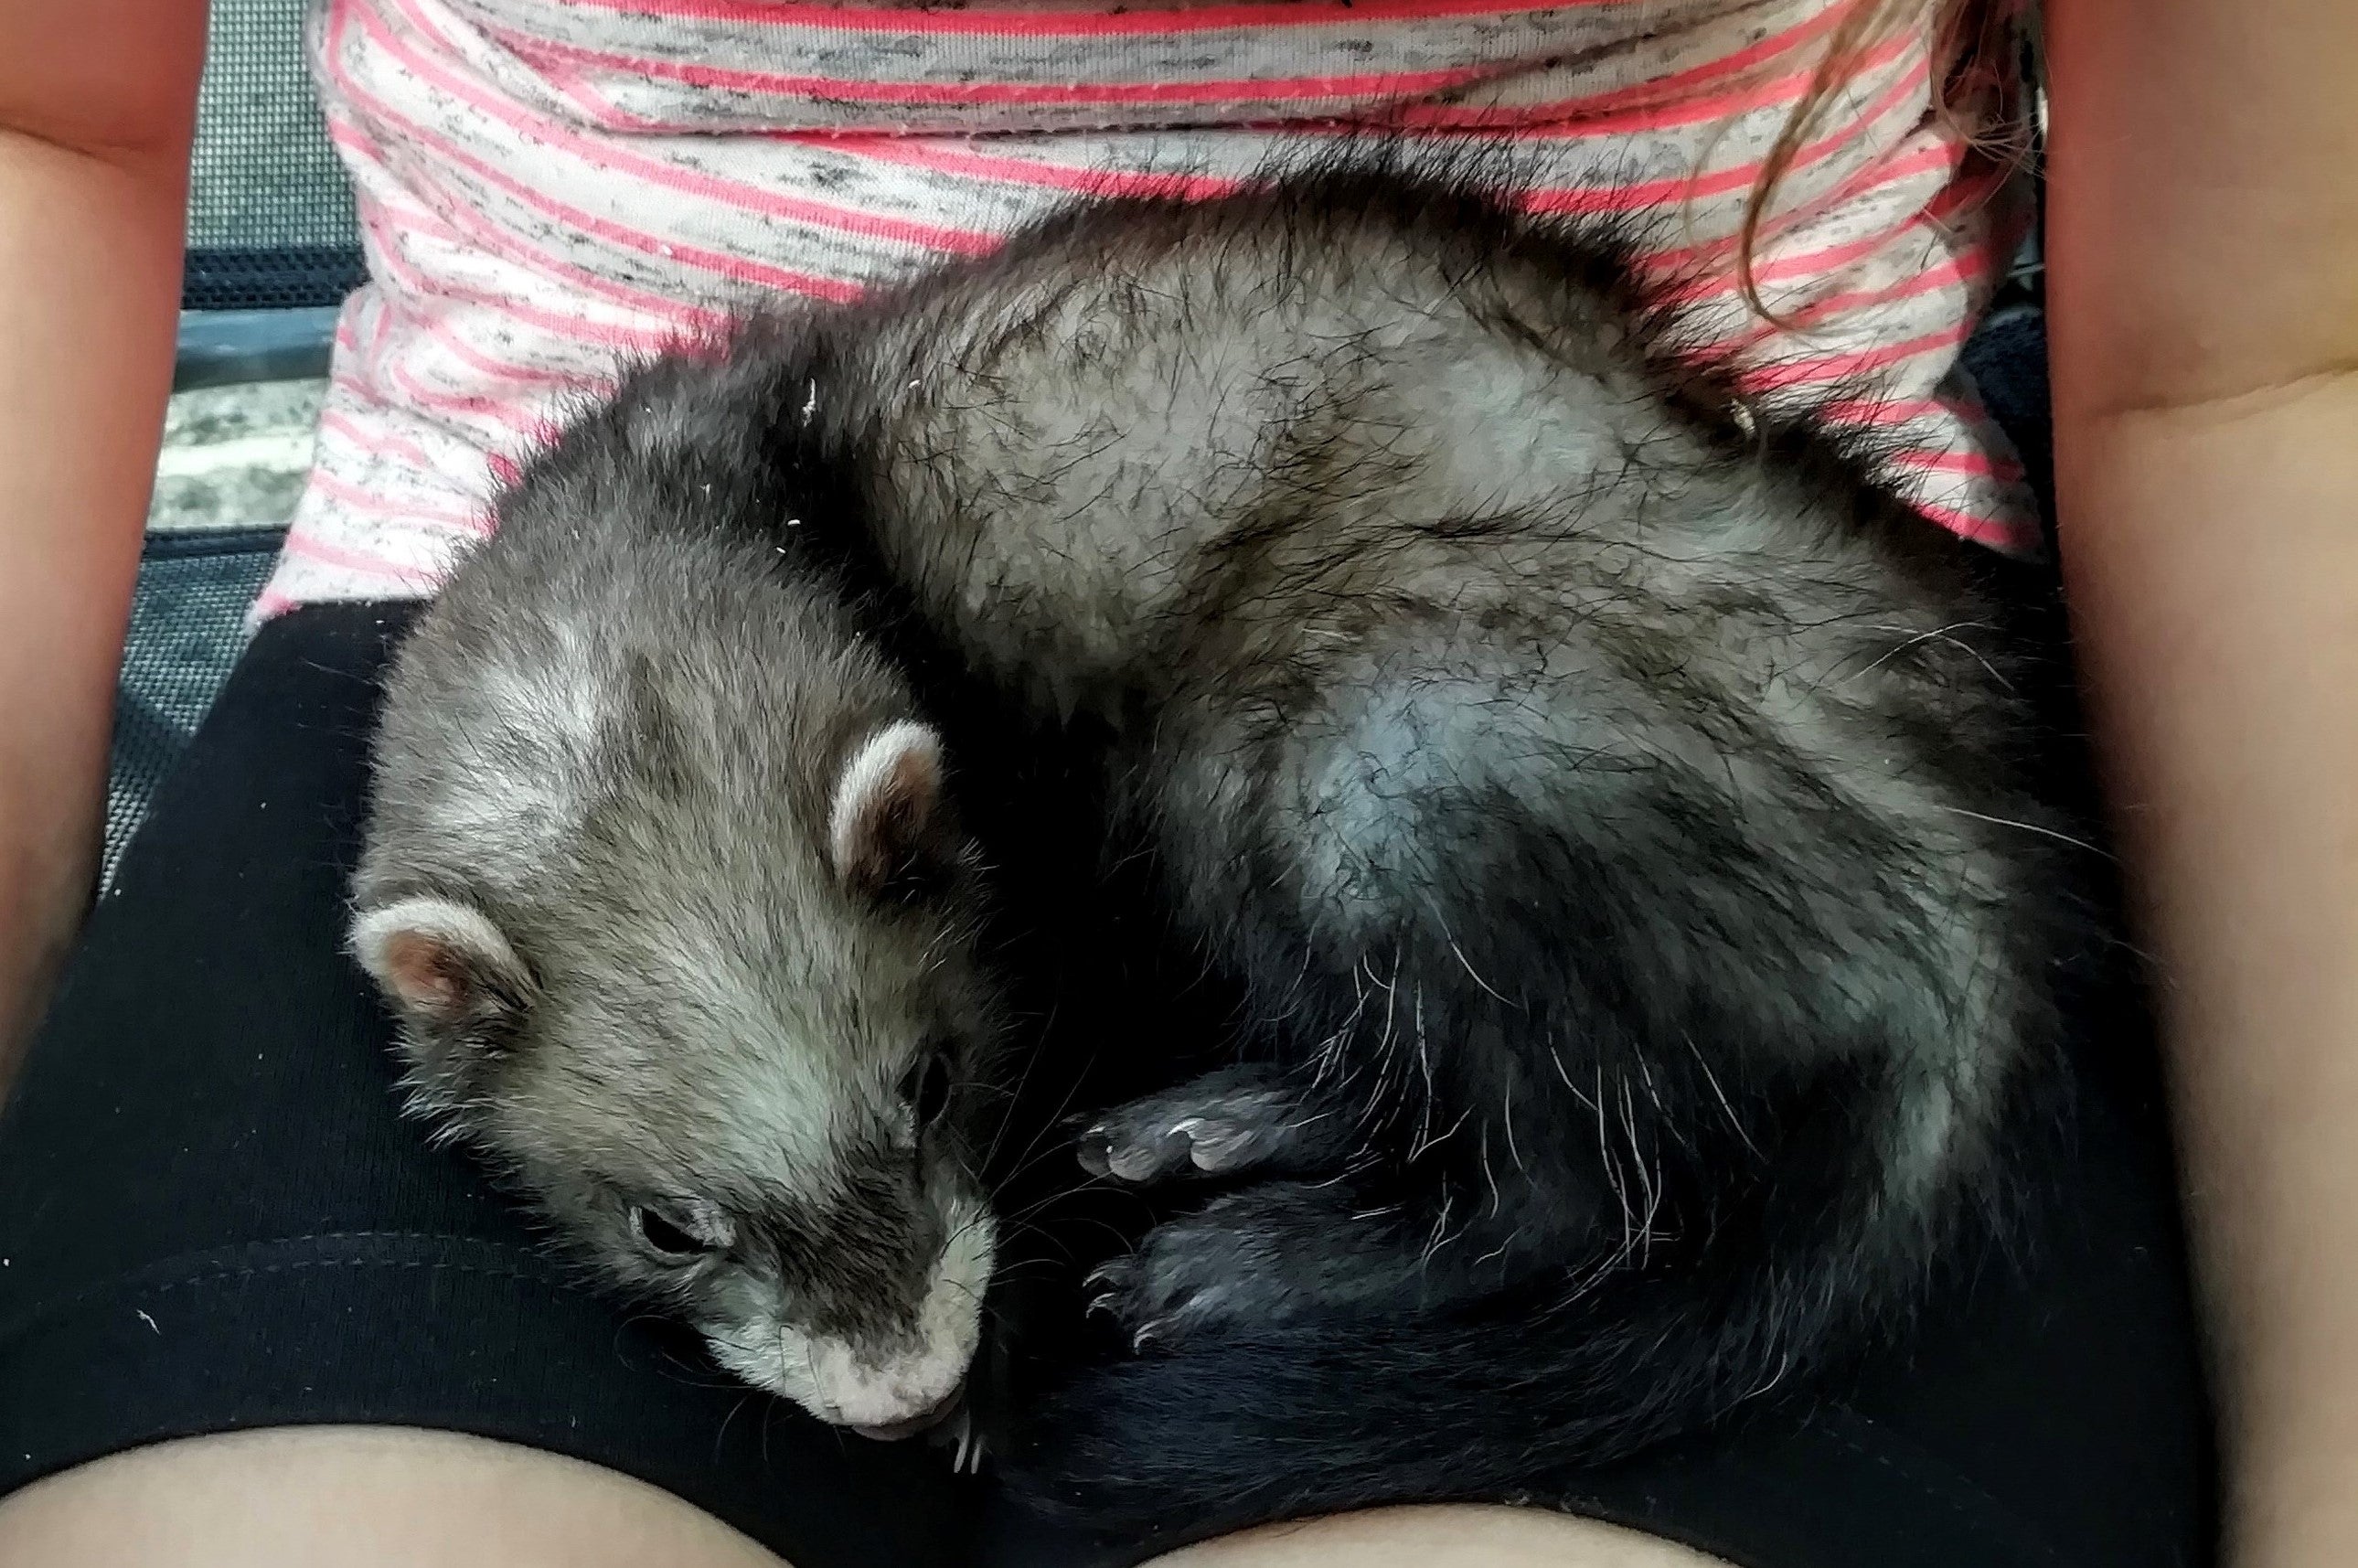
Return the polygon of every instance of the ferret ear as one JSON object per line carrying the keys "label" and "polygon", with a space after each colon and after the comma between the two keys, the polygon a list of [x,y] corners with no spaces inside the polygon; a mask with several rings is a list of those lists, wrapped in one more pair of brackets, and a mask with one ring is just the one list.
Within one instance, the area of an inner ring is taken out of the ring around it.
{"label": "ferret ear", "polygon": [[478,910],[450,899],[419,894],[358,914],[351,930],[351,950],[402,1016],[441,1049],[496,1050],[532,1001],[535,989],[532,975],[496,925]]}
{"label": "ferret ear", "polygon": [[956,853],[957,832],[946,794],[943,750],[939,735],[925,724],[903,719],[885,726],[856,748],[838,778],[830,815],[829,848],[834,870],[845,886],[866,895],[921,886],[946,869]]}

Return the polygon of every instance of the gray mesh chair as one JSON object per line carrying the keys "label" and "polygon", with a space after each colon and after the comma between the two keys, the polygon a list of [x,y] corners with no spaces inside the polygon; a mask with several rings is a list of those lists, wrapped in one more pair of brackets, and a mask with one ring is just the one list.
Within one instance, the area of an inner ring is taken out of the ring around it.
{"label": "gray mesh chair", "polygon": [[[214,0],[200,103],[175,391],[247,386],[251,394],[223,393],[192,416],[184,398],[174,413],[175,439],[192,436],[191,424],[231,425],[273,399],[264,385],[324,375],[337,305],[364,275],[351,196],[317,108],[302,55],[301,23],[307,0]],[[283,535],[289,487],[284,483],[219,495],[202,526],[165,526],[161,507],[144,550],[118,692],[104,871],[110,875],[155,790],[203,717],[242,643],[242,619],[265,578]]]}

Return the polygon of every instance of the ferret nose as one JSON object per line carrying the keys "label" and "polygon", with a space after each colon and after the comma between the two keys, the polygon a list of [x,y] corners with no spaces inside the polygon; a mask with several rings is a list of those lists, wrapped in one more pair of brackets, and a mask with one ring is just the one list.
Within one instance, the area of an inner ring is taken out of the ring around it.
{"label": "ferret nose", "polygon": [[897,1441],[921,1433],[938,1424],[956,1411],[963,1399],[963,1384],[962,1380],[935,1407],[915,1416],[882,1425],[855,1425],[851,1429],[860,1435],[878,1441]]}

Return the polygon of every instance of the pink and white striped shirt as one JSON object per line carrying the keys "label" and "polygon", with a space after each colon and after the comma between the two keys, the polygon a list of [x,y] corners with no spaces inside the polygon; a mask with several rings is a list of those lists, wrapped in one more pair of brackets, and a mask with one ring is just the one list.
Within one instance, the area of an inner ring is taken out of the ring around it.
{"label": "pink and white striped shirt", "polygon": [[1091,0],[902,8],[810,0],[324,0],[311,18],[313,57],[330,128],[354,178],[373,279],[345,305],[312,476],[259,614],[314,600],[420,594],[484,528],[490,491],[568,409],[609,384],[618,360],[718,326],[740,305],[785,295],[839,301],[943,257],[972,254],[1076,192],[1219,192],[1261,166],[1276,145],[1373,123],[1417,135],[1509,138],[1537,207],[1565,211],[1667,211],[1660,266],[1689,277],[1694,318],[1764,394],[1827,398],[1836,417],[1876,425],[1921,508],[1957,531],[2005,547],[2027,543],[2028,509],[2017,470],[1955,368],[1956,352],[2004,261],[2003,176],[1971,150],[1986,120],[1942,112],[1930,38],[1909,33],[1875,48],[1800,152],[1764,231],[1756,276],[1791,330],[1767,329],[1736,291],[1732,240],[1759,168],[1849,0],[1213,0],[1137,6]]}

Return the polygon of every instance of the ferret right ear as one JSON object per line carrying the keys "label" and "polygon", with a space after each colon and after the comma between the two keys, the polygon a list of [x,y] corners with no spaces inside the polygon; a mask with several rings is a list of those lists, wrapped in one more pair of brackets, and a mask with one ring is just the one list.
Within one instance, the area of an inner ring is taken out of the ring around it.
{"label": "ferret right ear", "polygon": [[529,1004],[535,989],[530,972],[497,925],[477,909],[449,899],[420,894],[360,913],[351,930],[351,950],[404,1018],[446,1048],[462,1044],[480,1049],[496,1044]]}
{"label": "ferret right ear", "polygon": [[943,749],[938,734],[925,724],[903,719],[883,727],[856,749],[838,777],[830,811],[829,849],[834,869],[846,886],[868,895],[923,882],[946,867],[956,851],[956,831],[946,795]]}

